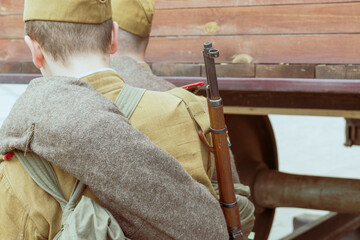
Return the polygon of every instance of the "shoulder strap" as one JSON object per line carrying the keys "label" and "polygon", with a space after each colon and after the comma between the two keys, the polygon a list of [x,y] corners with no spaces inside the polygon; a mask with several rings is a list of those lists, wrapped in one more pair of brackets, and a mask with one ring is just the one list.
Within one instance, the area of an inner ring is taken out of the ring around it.
{"label": "shoulder strap", "polygon": [[129,119],[132,115],[137,106],[146,90],[141,88],[133,87],[129,85],[125,84],[116,99],[115,102],[116,105],[125,116]]}
{"label": "shoulder strap", "polygon": [[75,205],[77,200],[80,196],[85,187],[85,185],[78,180],[77,180],[75,184],[68,203],[65,199],[60,188],[59,182],[53,169],[49,162],[39,156],[28,152],[25,156],[22,152],[18,151],[13,151],[25,169],[36,183],[44,190],[52,196],[58,201],[60,205],[63,210],[73,208]]}
{"label": "shoulder strap", "polygon": [[203,105],[197,97],[197,96],[187,90],[180,88],[175,88],[170,90],[167,92],[183,100],[184,103],[186,104],[189,111],[191,115],[195,121],[199,126],[203,132],[204,134],[208,132],[209,131],[210,123],[209,117]]}

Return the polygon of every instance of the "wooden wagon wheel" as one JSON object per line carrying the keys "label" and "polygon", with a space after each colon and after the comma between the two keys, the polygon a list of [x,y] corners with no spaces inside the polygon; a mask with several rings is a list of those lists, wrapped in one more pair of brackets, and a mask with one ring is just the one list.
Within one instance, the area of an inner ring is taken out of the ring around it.
{"label": "wooden wagon wheel", "polygon": [[[278,161],[275,137],[273,131],[269,118],[265,116],[237,115],[226,115],[226,121],[232,146],[231,148],[235,156],[236,166],[242,183],[248,185],[254,190],[254,180],[259,170],[266,169],[278,170]],[[255,214],[256,220],[254,230],[255,232],[256,240],[266,240],[269,234],[273,220],[275,209],[273,208],[264,208],[258,205],[252,200],[256,208]]]}

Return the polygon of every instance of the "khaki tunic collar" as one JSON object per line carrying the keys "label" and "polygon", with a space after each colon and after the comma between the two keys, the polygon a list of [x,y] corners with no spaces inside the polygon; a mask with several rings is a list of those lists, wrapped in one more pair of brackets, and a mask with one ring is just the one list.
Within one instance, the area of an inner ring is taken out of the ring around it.
{"label": "khaki tunic collar", "polygon": [[94,87],[97,91],[106,96],[109,97],[113,95],[115,90],[118,94],[119,93],[125,84],[125,82],[122,78],[117,72],[110,70],[105,70],[107,71],[96,72],[92,74],[83,77],[80,79],[88,83]]}

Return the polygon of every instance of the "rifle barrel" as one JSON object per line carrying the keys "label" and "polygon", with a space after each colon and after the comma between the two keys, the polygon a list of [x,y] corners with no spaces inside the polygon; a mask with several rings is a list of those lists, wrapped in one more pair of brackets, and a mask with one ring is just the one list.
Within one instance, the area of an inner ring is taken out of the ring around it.
{"label": "rifle barrel", "polygon": [[219,188],[220,204],[222,208],[228,228],[230,239],[243,239],[240,220],[239,210],[236,199],[235,194],[232,175],[227,132],[225,122],[222,101],[219,92],[214,58],[219,57],[219,51],[213,48],[211,42],[205,42],[203,52],[208,86],[207,87],[208,103],[211,127],[212,138],[214,147],[215,162]]}

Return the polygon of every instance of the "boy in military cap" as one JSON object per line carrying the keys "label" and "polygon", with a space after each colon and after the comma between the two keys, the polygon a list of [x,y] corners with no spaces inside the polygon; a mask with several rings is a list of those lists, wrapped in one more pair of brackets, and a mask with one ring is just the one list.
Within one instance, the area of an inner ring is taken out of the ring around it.
{"label": "boy in military cap", "polygon": [[[111,5],[109,0],[25,0],[24,18],[27,35],[25,40],[31,51],[34,63],[41,71],[44,77],[57,76],[77,77],[90,84],[98,91],[114,101],[121,90],[124,86],[124,82],[118,74],[110,68],[110,54],[117,50],[117,43],[118,25],[112,22],[111,15]],[[179,186],[173,194],[173,199],[163,199],[160,195],[156,198],[160,205],[167,206],[170,202],[174,202],[172,209],[160,209],[149,213],[150,219],[139,217],[131,219],[128,213],[123,215],[115,215],[126,235],[133,239],[144,239],[154,237],[158,239],[173,238],[192,239],[227,239],[226,226],[220,208],[204,187],[194,182],[188,182],[188,186]],[[34,183],[16,158],[12,157],[10,161],[0,163],[0,224],[2,229],[0,235],[0,239],[42,239],[47,238],[52,239],[61,228],[61,208],[55,200]],[[178,99],[166,93],[146,92],[143,97],[143,103],[138,104],[139,111],[135,111],[132,118],[137,120],[139,130],[143,127],[145,133],[151,136],[156,131],[171,131],[165,123],[169,122],[169,127],[187,125],[195,129],[189,114],[188,121],[177,121],[172,114],[187,115],[187,109]],[[56,174],[65,197],[69,196],[76,179],[70,174],[53,165]],[[170,191],[166,186],[176,186],[179,177],[189,178],[185,171],[174,171],[174,182],[158,183],[152,179],[142,179],[157,184],[165,191]],[[183,195],[185,189],[190,198],[198,199],[198,196],[203,196],[196,205],[186,205],[189,203],[178,204],[178,197]],[[206,170],[211,171],[212,166],[204,166],[201,160],[193,169],[192,175],[206,176]],[[151,189],[144,193],[144,203],[151,211]],[[150,114],[159,116],[159,119],[154,118],[152,122],[143,119]],[[85,162],[78,166],[75,160],[71,169],[82,169]],[[212,189],[209,179],[203,178],[203,184]],[[89,189],[85,189],[84,194],[96,199]],[[134,178],[137,183],[142,176],[133,176],[129,173],[128,179]],[[165,104],[164,109],[155,109],[150,106]],[[165,170],[177,169],[178,164],[174,161],[173,166]],[[135,154],[137,148],[135,139],[133,145]],[[192,144],[201,144],[197,138]],[[155,130],[148,127],[150,125],[156,126]],[[160,219],[152,218],[153,214]],[[204,154],[200,151],[194,154]],[[160,172],[154,172],[155,177]],[[167,117],[173,118],[168,122]],[[183,131],[183,135],[189,134]]]}
{"label": "boy in military cap", "polygon": [[[154,0],[140,0],[136,1],[128,0],[112,0],[113,18],[119,25],[118,51],[112,55],[111,64],[116,71],[125,79],[126,83],[135,86],[157,91],[166,91],[175,88],[174,85],[156,76],[152,73],[150,68],[145,62],[144,58],[150,35],[155,5]],[[153,133],[151,139],[175,157],[180,163],[189,161],[196,162],[198,158],[202,158],[205,166],[211,161],[210,156],[205,154],[199,155],[188,155],[182,154],[193,149],[201,149],[201,145],[192,146],[184,144],[185,148],[180,153],[175,150],[180,148],[178,142],[179,132],[163,132],[157,136]],[[233,157],[232,162],[234,181],[238,193],[239,207],[241,211],[241,221],[244,233],[246,234],[250,233],[254,225],[254,206],[248,198],[250,195],[249,187],[241,185],[236,170]],[[208,171],[207,174],[192,176],[201,183],[201,178],[212,178],[214,172]],[[194,143],[196,136],[188,135],[179,138]],[[188,165],[183,165],[190,174],[194,166]],[[205,100],[198,98],[199,102],[205,108],[207,108]],[[137,119],[129,118],[133,125],[137,128]],[[197,131],[192,128],[182,131],[186,132]],[[167,141],[165,146],[160,137]],[[176,115],[177,119],[184,116]],[[153,116],[150,113],[149,118]]]}
{"label": "boy in military cap", "polygon": [[146,50],[148,45],[154,12],[154,0],[143,0],[139,1],[125,0],[116,0],[112,2],[113,18],[119,25],[119,29],[118,33],[119,37],[118,44],[120,49],[112,56],[111,64],[116,71],[132,86],[144,88],[148,90],[165,91],[170,90],[176,86],[154,75],[151,71],[149,65],[147,65],[144,59]]}

